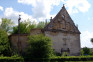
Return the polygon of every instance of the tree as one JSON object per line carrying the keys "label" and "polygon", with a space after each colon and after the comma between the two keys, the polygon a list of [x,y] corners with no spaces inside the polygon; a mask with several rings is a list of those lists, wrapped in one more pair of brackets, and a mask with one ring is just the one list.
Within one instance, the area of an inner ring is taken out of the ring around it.
{"label": "tree", "polygon": [[91,42],[93,43],[93,38],[91,38]]}
{"label": "tree", "polygon": [[45,22],[40,22],[37,24],[37,28],[44,28],[45,26]]}
{"label": "tree", "polygon": [[8,40],[8,36],[6,31],[0,28],[0,55],[9,56],[11,55],[11,50],[10,45]]}
{"label": "tree", "polygon": [[[21,22],[20,25],[20,32],[21,34],[30,33],[30,30],[36,27],[36,25],[33,21],[32,24],[28,19],[27,21]],[[13,27],[13,32],[11,32],[15,34],[18,33],[18,26],[14,26],[16,27]]]}
{"label": "tree", "polygon": [[2,18],[2,22],[0,26],[1,28],[7,32],[11,31],[12,27],[14,24],[11,20],[12,19]]}
{"label": "tree", "polygon": [[51,40],[49,40],[51,39],[43,35],[35,35],[33,36],[29,36],[29,42],[28,40],[29,44],[29,45],[27,49],[26,50],[26,56],[25,54],[26,57],[37,58],[50,58],[48,57],[52,56],[52,54],[53,50],[51,46],[52,44]]}
{"label": "tree", "polygon": [[85,47],[81,50],[83,50],[83,54],[86,55],[90,55],[90,51],[91,52],[89,48]]}

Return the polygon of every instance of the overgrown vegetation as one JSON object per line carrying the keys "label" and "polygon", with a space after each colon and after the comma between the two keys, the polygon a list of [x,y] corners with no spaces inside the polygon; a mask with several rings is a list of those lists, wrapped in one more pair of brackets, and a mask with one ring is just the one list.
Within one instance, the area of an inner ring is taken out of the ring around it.
{"label": "overgrown vegetation", "polygon": [[[30,33],[30,30],[34,28],[36,28],[36,26],[35,22],[32,22],[32,24],[29,20],[27,21],[21,22],[20,25],[20,32],[21,34]],[[13,32],[11,33],[16,34],[18,33],[18,26],[14,26],[13,28]]]}
{"label": "overgrown vegetation", "polygon": [[0,28],[6,31],[7,32],[11,32],[12,28],[14,24],[13,21],[10,20],[12,19],[2,18],[2,22],[1,23]]}
{"label": "overgrown vegetation", "polygon": [[83,56],[88,55],[93,55],[93,50],[91,48],[83,47],[81,51],[81,55]]}
{"label": "overgrown vegetation", "polygon": [[[45,27],[45,22],[40,22],[37,24],[34,22],[32,22],[28,19],[27,21],[21,22],[20,23],[20,33],[22,34],[26,34],[30,33],[31,28],[32,29],[37,28],[41,29]],[[14,26],[13,29],[12,33],[15,34],[19,33],[18,32],[18,26]]]}
{"label": "overgrown vegetation", "polygon": [[27,49],[26,48],[26,52],[25,55],[26,53],[25,57],[36,58],[48,58],[52,56],[53,54],[52,43],[50,39],[50,38],[47,37],[41,34],[42,35],[39,35],[29,36],[29,42],[28,40],[29,44],[29,45]]}
{"label": "overgrown vegetation", "polygon": [[57,57],[47,58],[29,58],[31,59],[26,61],[28,61],[31,62],[29,61],[34,62],[93,62],[93,56],[61,56],[63,57],[57,56],[59,57],[55,56]]}
{"label": "overgrown vegetation", "polygon": [[4,56],[0,57],[0,62],[24,62],[24,59],[21,57],[12,57],[14,56],[10,57],[2,57]]}
{"label": "overgrown vegetation", "polygon": [[11,56],[11,51],[10,44],[8,38],[7,32],[4,30],[0,28],[0,55],[9,56]]}

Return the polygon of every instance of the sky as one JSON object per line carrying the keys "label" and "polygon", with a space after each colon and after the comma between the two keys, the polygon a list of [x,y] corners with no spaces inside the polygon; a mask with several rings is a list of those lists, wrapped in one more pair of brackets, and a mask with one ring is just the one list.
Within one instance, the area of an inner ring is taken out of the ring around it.
{"label": "sky", "polygon": [[75,24],[79,26],[78,27],[81,33],[80,38],[81,43],[81,47],[86,47],[93,48],[93,44],[90,41],[91,38],[93,38],[93,0],[0,0],[0,24],[1,22],[1,18],[6,18],[11,19],[15,24],[19,23],[17,21],[20,14],[21,16],[21,21],[23,21],[29,19],[30,19],[31,22],[35,21],[37,23],[41,21],[45,21],[46,19],[49,20],[51,16],[52,17],[56,17],[54,16],[59,12],[63,5],[64,4],[66,9],[67,9],[68,12]]}

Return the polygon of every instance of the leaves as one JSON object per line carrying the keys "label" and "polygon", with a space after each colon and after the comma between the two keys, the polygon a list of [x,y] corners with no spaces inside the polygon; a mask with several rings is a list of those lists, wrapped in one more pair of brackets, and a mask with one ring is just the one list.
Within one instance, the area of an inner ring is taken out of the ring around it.
{"label": "leaves", "polygon": [[11,27],[15,24],[10,20],[12,19],[2,18],[2,22],[0,26],[1,28],[7,32],[8,32],[13,28]]}
{"label": "leaves", "polygon": [[45,26],[45,22],[40,22],[37,24],[37,28],[44,28]]}
{"label": "leaves", "polygon": [[10,55],[11,51],[10,53],[11,48],[10,50],[10,45],[8,40],[8,36],[6,31],[0,28],[0,56],[2,54],[6,56],[9,55]]}
{"label": "leaves", "polygon": [[29,45],[27,49],[26,50],[27,54],[26,52],[26,56],[34,58],[47,58],[51,56],[53,51],[52,47],[52,43],[50,39],[50,38],[47,37],[43,35],[35,35],[33,36],[29,36],[29,42],[28,40],[29,44]]}
{"label": "leaves", "polygon": [[[21,22],[20,25],[20,32],[21,34],[30,33],[30,30],[36,27],[36,23],[35,25],[33,21],[32,24],[29,20],[27,21]],[[13,27],[13,32],[11,33],[17,34],[18,32],[18,26],[14,26],[16,27]]]}
{"label": "leaves", "polygon": [[93,38],[91,38],[91,42],[93,43]]}

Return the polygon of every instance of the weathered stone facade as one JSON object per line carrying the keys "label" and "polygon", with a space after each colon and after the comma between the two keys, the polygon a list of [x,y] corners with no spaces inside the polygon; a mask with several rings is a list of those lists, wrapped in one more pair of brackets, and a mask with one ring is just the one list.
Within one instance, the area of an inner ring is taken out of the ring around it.
{"label": "weathered stone facade", "polygon": [[[20,50],[24,51],[23,50],[28,46],[27,39],[28,41],[28,34],[20,34],[19,38],[20,42],[20,45],[19,43],[20,47],[19,46]],[[17,49],[18,47],[18,34],[13,34],[9,36],[10,41],[12,48],[13,49]]]}
{"label": "weathered stone facade", "polygon": [[[66,52],[70,53],[68,54],[72,56],[76,56],[80,55],[80,49],[81,51],[80,42],[80,30],[79,32],[78,27],[76,27],[73,21],[66,10],[64,6],[62,8],[56,16],[52,19],[51,17],[50,22],[50,23],[43,28],[45,29],[32,29],[30,35],[35,35],[43,33],[44,35],[50,37],[52,39],[53,45],[54,46],[52,46],[55,51],[55,52],[60,53]],[[22,49],[24,49],[27,45],[27,39],[28,41],[27,36],[21,36],[23,35],[19,36],[23,39],[20,39],[20,40],[22,44]],[[18,37],[14,36],[9,37],[11,38],[11,40],[12,44],[16,44],[17,40]]]}
{"label": "weathered stone facade", "polygon": [[80,42],[80,30],[79,32],[78,27],[76,27],[73,21],[66,10],[64,6],[63,6],[61,10],[59,12],[53,19],[51,17],[50,21],[51,20],[49,24],[45,26],[44,31],[45,35],[51,38],[53,42],[53,47],[55,51],[59,53],[68,52],[70,56],[71,55],[76,55],[74,56],[79,55],[80,55],[80,49],[81,51]]}

